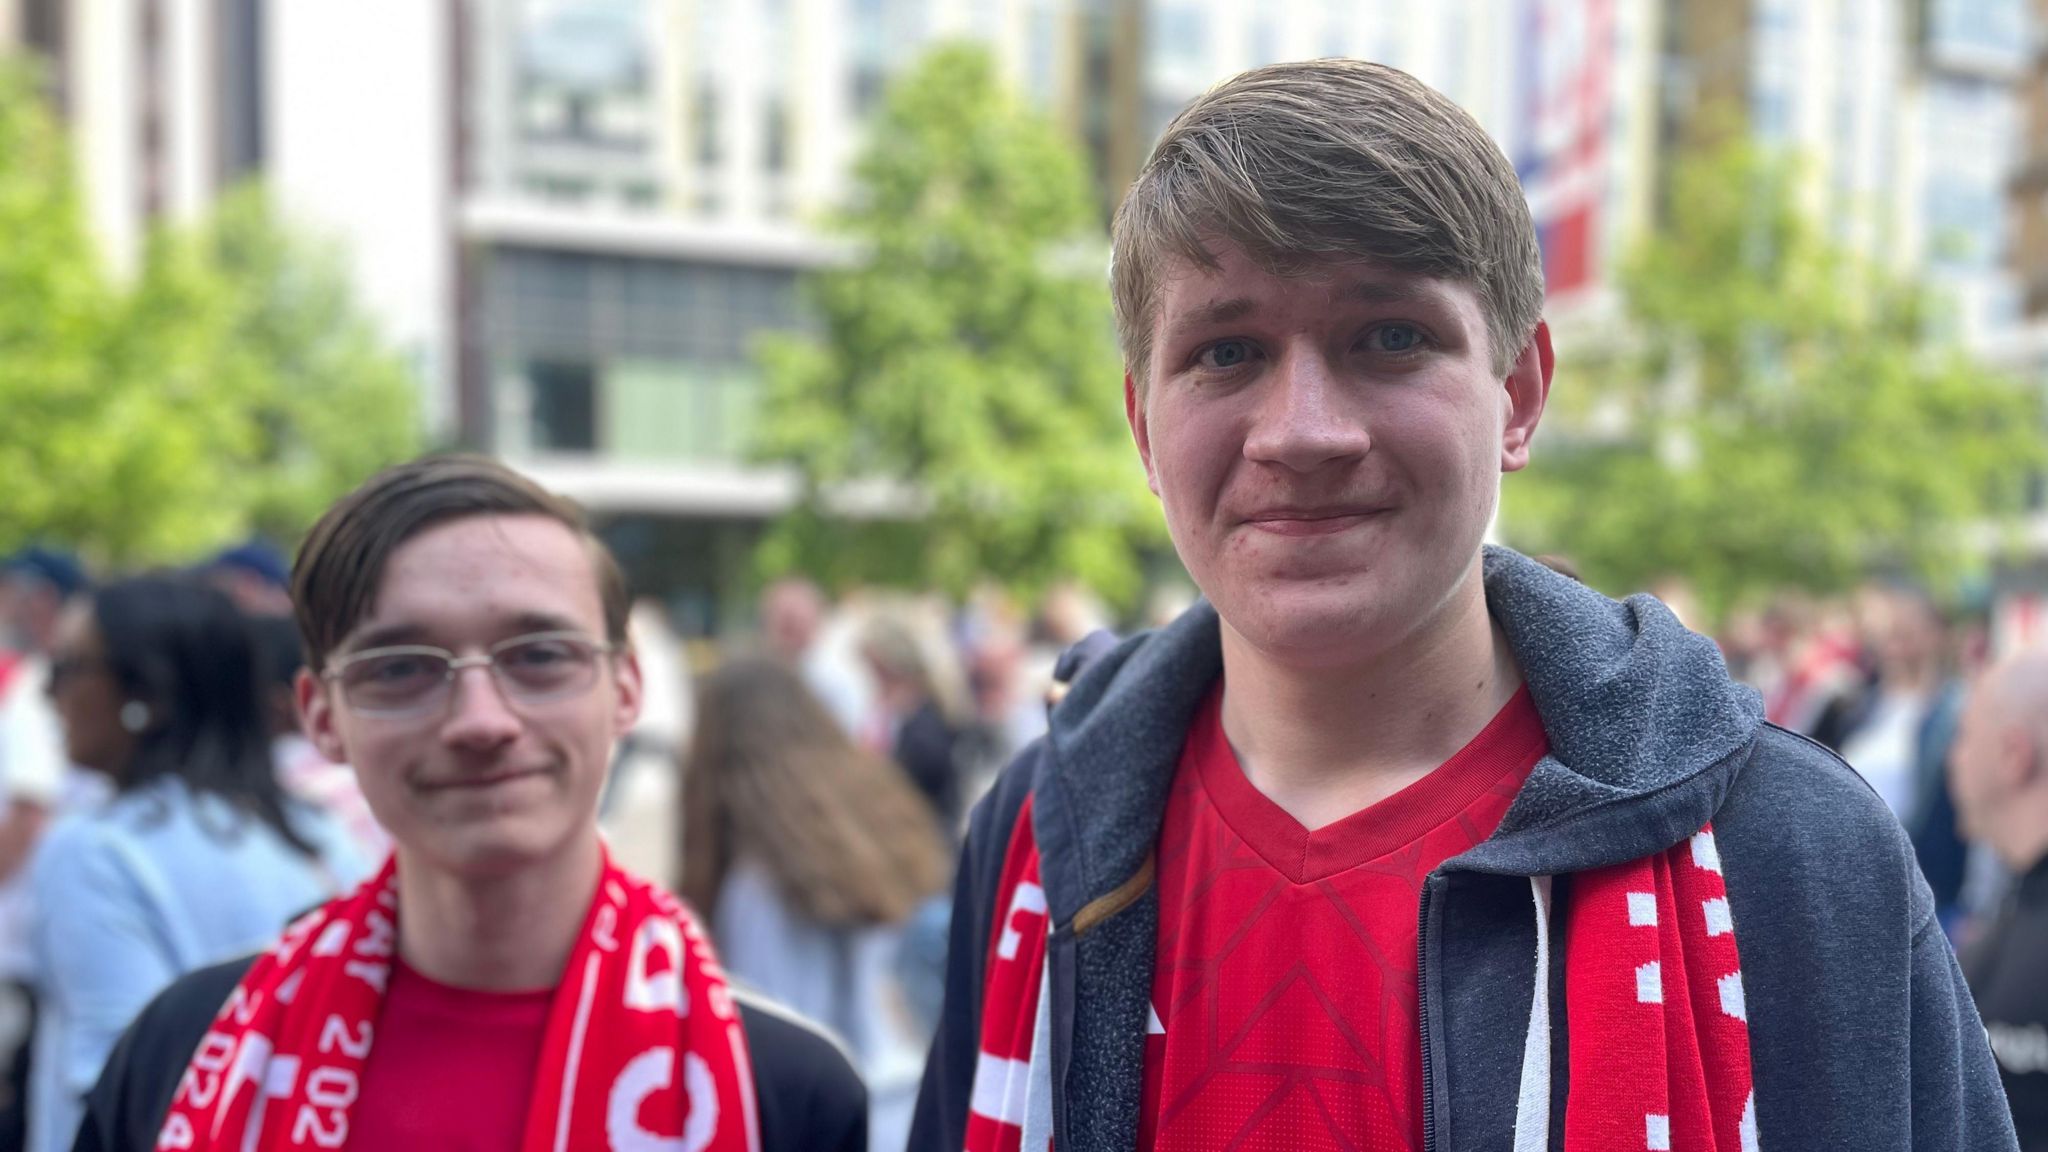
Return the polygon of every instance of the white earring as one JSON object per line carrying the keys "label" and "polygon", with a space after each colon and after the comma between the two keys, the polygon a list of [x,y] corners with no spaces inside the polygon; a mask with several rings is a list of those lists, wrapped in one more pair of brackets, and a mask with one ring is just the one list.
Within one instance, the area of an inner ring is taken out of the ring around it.
{"label": "white earring", "polygon": [[132,734],[139,734],[147,728],[151,718],[150,710],[147,705],[139,701],[132,700],[123,704],[119,712],[119,722],[124,729]]}

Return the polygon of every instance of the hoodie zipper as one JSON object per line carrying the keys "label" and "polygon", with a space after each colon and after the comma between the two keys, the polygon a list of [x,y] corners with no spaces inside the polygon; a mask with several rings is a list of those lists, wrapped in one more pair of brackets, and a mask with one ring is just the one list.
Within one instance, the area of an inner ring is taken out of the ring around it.
{"label": "hoodie zipper", "polygon": [[1429,1004],[1426,949],[1431,895],[1437,885],[1437,876],[1433,873],[1423,884],[1418,910],[1417,966],[1418,984],[1418,1030],[1421,1043],[1421,1077],[1424,1093],[1422,1104],[1422,1152],[1433,1152],[1437,1145],[1434,1109],[1435,1087],[1429,1021]]}

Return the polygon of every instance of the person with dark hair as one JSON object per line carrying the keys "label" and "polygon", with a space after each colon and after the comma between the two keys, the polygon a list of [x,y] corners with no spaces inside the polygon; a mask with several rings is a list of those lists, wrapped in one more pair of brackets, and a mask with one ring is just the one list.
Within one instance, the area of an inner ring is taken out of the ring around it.
{"label": "person with dark hair", "polygon": [[960,704],[951,698],[950,683],[944,684],[908,613],[886,608],[867,622],[860,635],[860,651],[876,685],[880,746],[884,747],[922,793],[938,823],[950,840],[958,838],[963,806],[963,775],[960,753],[964,725]]}
{"label": "person with dark hair", "polygon": [[174,983],[138,1017],[91,1094],[78,1152],[166,1148],[218,1152],[314,1147],[623,1150],[683,1147],[705,1152],[855,1152],[865,1146],[865,1090],[843,1056],[820,1034],[734,992],[694,915],[666,892],[616,866],[598,834],[597,805],[613,750],[640,710],[642,675],[627,638],[628,592],[616,564],[576,506],[490,458],[436,455],[382,471],[331,507],[309,532],[293,571],[293,598],[307,660],[296,694],[309,737],[330,760],[351,765],[396,850],[373,880],[303,915],[262,955],[207,967]]}
{"label": "person with dark hair", "polygon": [[116,582],[83,597],[66,611],[59,623],[48,685],[72,761],[109,779],[116,795],[104,808],[54,827],[37,853],[31,874],[38,915],[34,938],[42,1013],[33,1060],[28,1147],[35,1152],[58,1152],[71,1146],[82,1114],[81,1102],[120,1035],[143,1006],[177,976],[270,939],[290,917],[360,879],[367,867],[334,823],[287,798],[274,776],[254,633],[227,595],[188,578],[150,576]]}
{"label": "person with dark hair", "polygon": [[297,677],[304,666],[299,630],[291,617],[257,613],[248,618],[257,640],[264,685],[265,707],[272,737],[271,750],[277,776],[286,793],[325,812],[337,821],[365,860],[380,862],[390,852],[390,839],[377,822],[350,767],[329,761],[305,735],[299,720],[295,697]]}
{"label": "person with dark hair", "polygon": [[895,974],[901,927],[926,900],[944,891],[951,856],[918,790],[894,762],[856,747],[796,670],[781,661],[748,657],[725,664],[704,680],[698,692],[698,721],[683,767],[683,894],[708,918],[728,969],[745,984],[830,1027],[850,1044],[874,1090],[873,1131],[877,1147],[901,1147],[924,1035],[904,1014]]}

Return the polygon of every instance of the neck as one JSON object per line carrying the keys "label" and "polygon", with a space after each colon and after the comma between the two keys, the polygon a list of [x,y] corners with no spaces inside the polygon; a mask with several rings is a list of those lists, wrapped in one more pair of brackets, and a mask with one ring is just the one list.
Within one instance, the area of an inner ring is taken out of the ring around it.
{"label": "neck", "polygon": [[2037,799],[2034,803],[2004,805],[2003,810],[2007,818],[1989,839],[1994,852],[2009,872],[2016,877],[2025,876],[2048,855],[2048,801]]}
{"label": "neck", "polygon": [[1225,624],[1222,632],[1225,675],[1223,727],[1252,784],[1311,831],[1357,812],[1426,776],[1475,737],[1516,693],[1522,681],[1505,641],[1488,615],[1476,560],[1464,583],[1431,621],[1355,666],[1339,669],[1294,667],[1257,650]]}
{"label": "neck", "polygon": [[548,988],[559,983],[592,902],[602,870],[602,851],[594,828],[551,859],[502,874],[477,878],[438,869],[401,844],[397,850],[400,921],[399,954],[406,964],[436,982],[480,991],[515,991]]}

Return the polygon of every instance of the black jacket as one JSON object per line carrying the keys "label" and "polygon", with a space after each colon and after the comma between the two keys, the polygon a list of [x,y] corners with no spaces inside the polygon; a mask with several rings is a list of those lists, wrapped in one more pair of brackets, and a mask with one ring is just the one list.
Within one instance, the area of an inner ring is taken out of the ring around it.
{"label": "black jacket", "polygon": [[1963,967],[1984,1019],[2002,1077],[2022,1148],[2029,1152],[2048,1152],[2048,857],[2019,879],[1987,936],[1966,951]]}
{"label": "black jacket", "polygon": [[[1740,949],[1762,1148],[1997,1152],[2014,1148],[2013,1131],[1985,1035],[1902,828],[1860,777],[1818,745],[1764,724],[1760,698],[1729,679],[1716,648],[1647,596],[1619,604],[1505,549],[1486,550],[1486,596],[1535,701],[1550,744],[1492,838],[1432,872],[1421,892],[1419,955],[1426,1152],[1490,1152],[1512,1146],[1537,964],[1530,876],[1563,876],[1664,852],[1713,823]],[[1151,852],[1191,716],[1222,670],[1216,611],[1200,603],[1165,630],[1129,641],[1093,662],[1054,711],[1049,734],[1022,753],[976,811],[959,871],[944,1007],[913,1125],[911,1152],[957,1152],[966,1122],[979,1046],[982,982],[1006,840],[1028,794],[1047,904],[1051,1123],[1059,1152],[1124,1152],[1135,1147],[1159,910]],[[1550,1147],[1561,1147],[1569,1048],[1559,1041],[1550,1056]],[[1551,1003],[1562,1004],[1563,958],[1553,954]]]}
{"label": "black jacket", "polygon": [[[254,958],[246,958],[189,973],[156,997],[141,1013],[118,1044],[90,1095],[74,1152],[153,1152],[162,1121],[193,1051]],[[768,1008],[739,993],[738,1000],[752,1064],[764,1152],[867,1152],[867,1099],[865,1086],[840,1050],[822,1034],[778,1009]]]}

